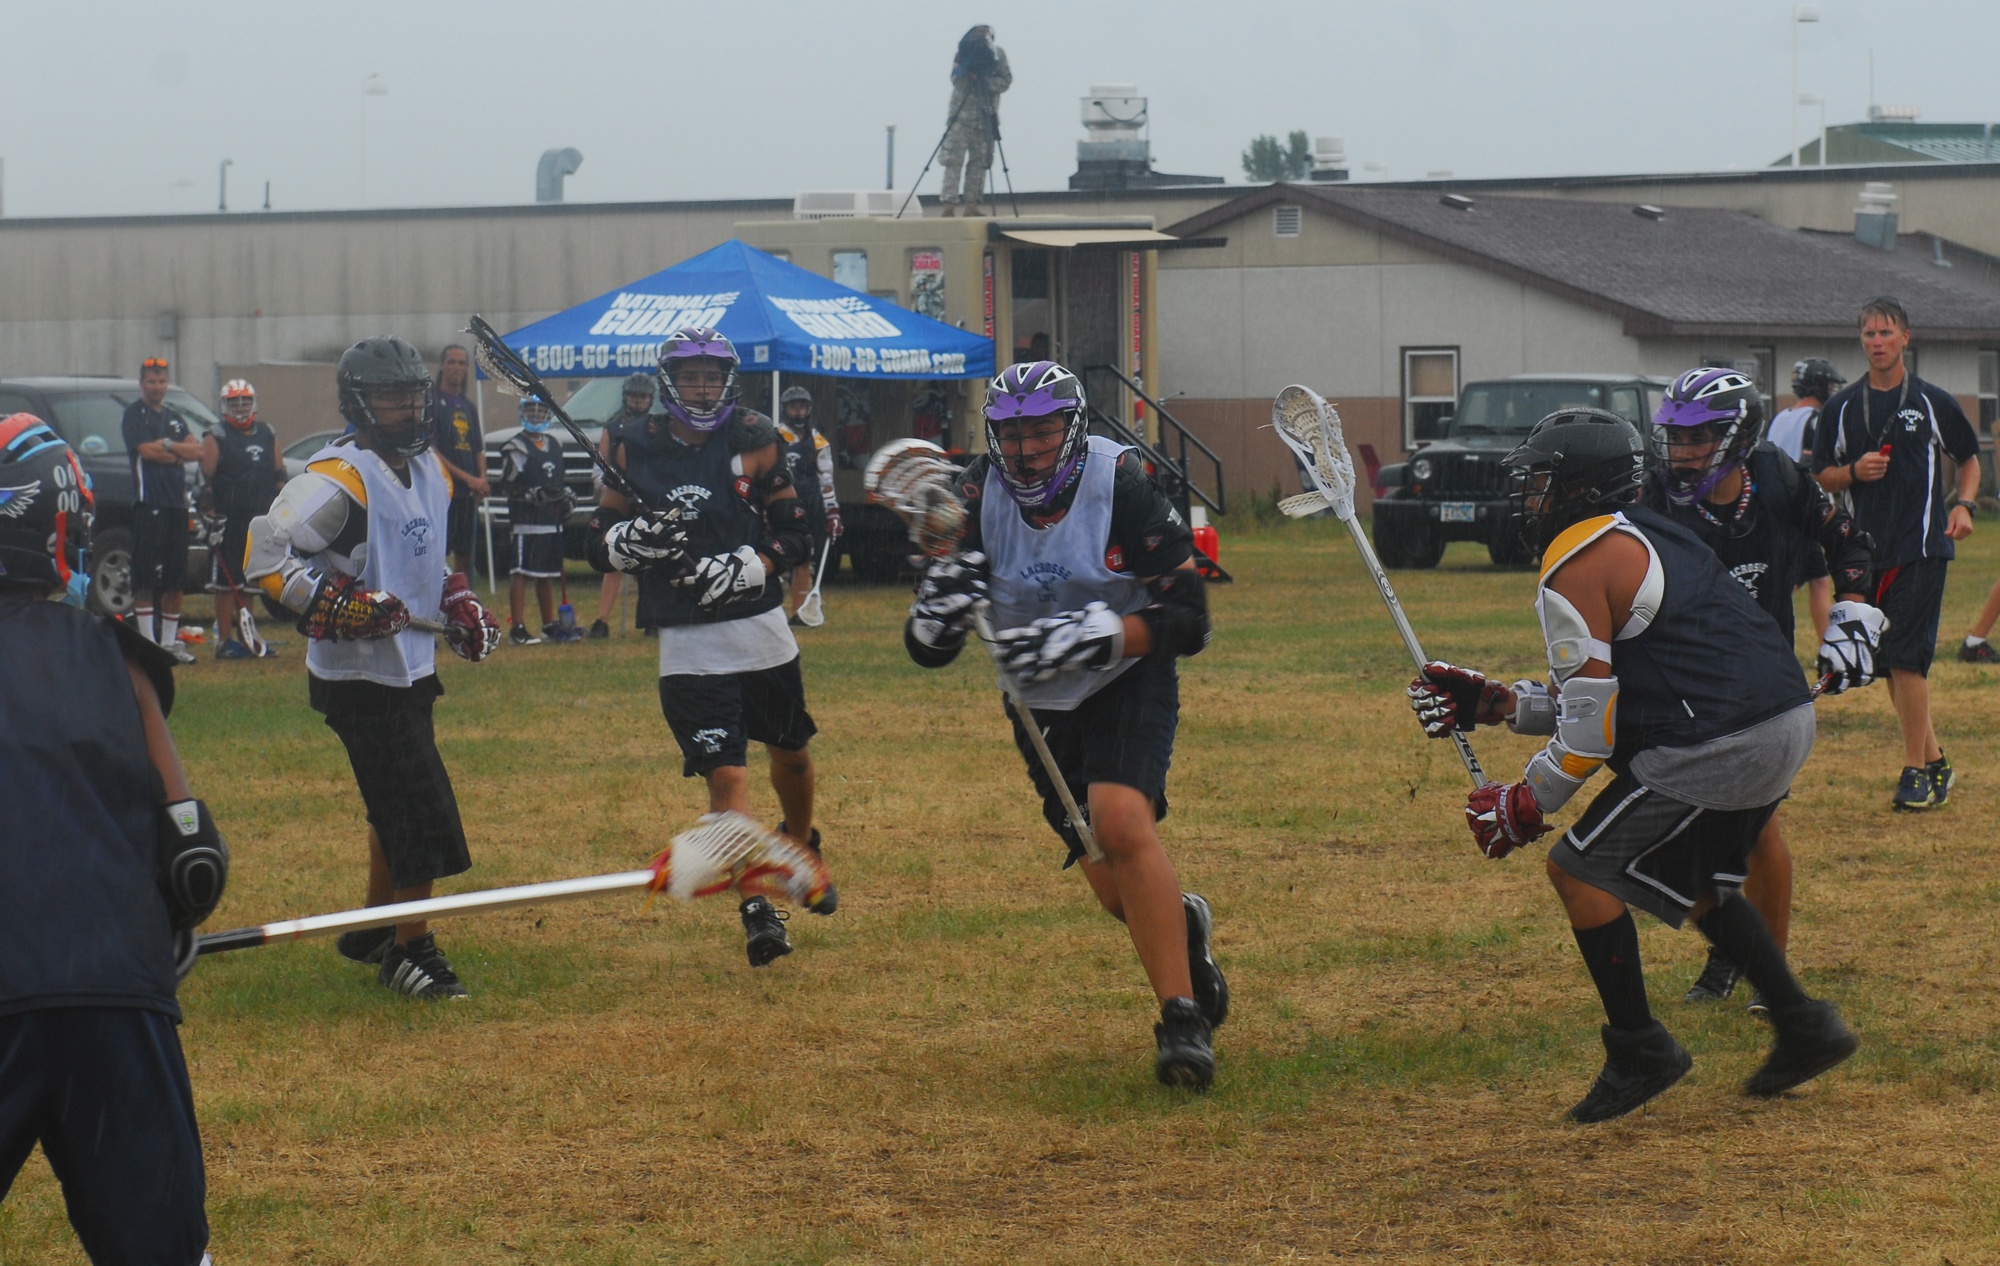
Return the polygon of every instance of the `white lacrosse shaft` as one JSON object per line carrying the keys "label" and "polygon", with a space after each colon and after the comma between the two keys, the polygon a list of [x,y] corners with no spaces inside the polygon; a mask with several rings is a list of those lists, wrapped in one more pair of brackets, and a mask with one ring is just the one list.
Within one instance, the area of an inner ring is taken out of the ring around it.
{"label": "white lacrosse shaft", "polygon": [[1004,664],[989,617],[990,603],[982,600],[974,608],[976,633],[988,649],[1004,691],[1010,700],[1063,807],[1084,848],[1086,858],[1094,864],[1104,864],[1105,857],[1084,814],[1080,810],[1017,682]]}
{"label": "white lacrosse shaft", "polygon": [[445,636],[450,642],[463,642],[468,636],[466,629],[440,621],[435,621],[411,616],[407,626],[411,630]]}
{"label": "white lacrosse shaft", "polygon": [[820,627],[825,623],[821,587],[830,554],[833,539],[829,538],[823,545],[822,553],[811,589],[799,605],[797,612],[800,622],[809,627]]}
{"label": "white lacrosse shaft", "polygon": [[[1299,517],[1330,507],[1347,528],[1420,675],[1428,661],[1387,574],[1356,514],[1354,502],[1355,481],[1352,460],[1347,451],[1336,409],[1308,387],[1293,385],[1282,390],[1273,405],[1273,428],[1301,460],[1316,491],[1285,499],[1279,506],[1288,516]],[[1475,789],[1489,782],[1465,733],[1455,731],[1450,735]]]}

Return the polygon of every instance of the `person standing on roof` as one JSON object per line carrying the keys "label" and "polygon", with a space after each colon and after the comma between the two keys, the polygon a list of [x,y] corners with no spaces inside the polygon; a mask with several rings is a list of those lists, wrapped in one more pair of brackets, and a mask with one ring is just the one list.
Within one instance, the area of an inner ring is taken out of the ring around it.
{"label": "person standing on roof", "polygon": [[940,200],[943,216],[963,215],[968,217],[981,215],[980,201],[999,135],[997,100],[1012,84],[1011,70],[1004,50],[997,45],[992,26],[980,25],[973,27],[961,38],[951,72],[953,88],[942,154],[943,173]]}

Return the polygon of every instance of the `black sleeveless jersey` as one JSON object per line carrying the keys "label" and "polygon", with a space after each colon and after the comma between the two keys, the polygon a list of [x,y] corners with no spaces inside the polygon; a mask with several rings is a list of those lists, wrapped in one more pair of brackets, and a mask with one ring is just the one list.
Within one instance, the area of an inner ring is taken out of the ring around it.
{"label": "black sleeveless jersey", "polygon": [[[664,419],[657,419],[642,443],[626,443],[626,475],[648,504],[657,508],[682,507],[693,558],[731,553],[741,546],[757,546],[766,536],[761,505],[752,502],[756,489],[731,469],[734,456],[777,442],[776,430],[768,418],[752,411],[740,409],[701,446],[687,445],[670,434]],[[700,608],[693,592],[673,586],[666,570],[640,571],[636,623],[651,628],[722,622],[757,615],[781,605],[784,596],[781,576],[768,574],[762,591],[754,597],[708,609]]]}
{"label": "black sleeveless jersey", "polygon": [[1642,506],[1625,510],[1626,519],[1643,533],[1659,557],[1665,584],[1659,612],[1641,635],[1612,643],[1612,668],[1619,681],[1613,768],[1621,771],[1634,754],[1647,748],[1688,746],[1733,734],[1811,701],[1810,692],[1791,645],[1774,622],[1697,536],[1664,516]]}
{"label": "black sleeveless jersey", "polygon": [[820,479],[814,431],[807,425],[796,440],[786,444],[780,431],[779,436],[786,472],[806,513],[810,530],[817,538],[826,534],[826,512]]}
{"label": "black sleeveless jersey", "polygon": [[[1802,486],[1812,478],[1800,466],[1767,443],[1760,443],[1751,453],[1744,467],[1753,490],[1740,516],[1736,506],[1673,505],[1666,495],[1661,475],[1653,475],[1646,504],[1689,531],[1712,550],[1725,569],[1775,622],[1789,646],[1795,634],[1793,591],[1801,579],[1801,552],[1822,550],[1814,534],[1817,524],[1817,502],[1823,499],[1815,484],[1809,491]],[[1802,521],[1798,506],[1802,493],[1809,493],[1815,505],[1805,508],[1811,525]]]}
{"label": "black sleeveless jersey", "polygon": [[[527,432],[522,432],[509,439],[504,448],[503,469],[506,473],[510,523],[525,526],[561,525],[564,517],[560,502],[565,486],[564,448],[561,439],[552,433],[545,433],[538,437],[543,443],[538,447]],[[540,494],[541,505],[531,499],[536,492]]]}
{"label": "black sleeveless jersey", "polygon": [[0,1015],[67,1006],[137,1007],[179,1018],[168,910],[157,886],[157,777],[148,757],[140,715],[126,666],[128,653],[156,683],[164,709],[172,706],[172,677],[164,652],[104,619],[65,605],[0,596],[0,788],[4,788],[4,829],[0,829]]}
{"label": "black sleeveless jersey", "polygon": [[262,514],[268,511],[277,494],[279,483],[273,455],[278,443],[272,428],[258,419],[249,429],[240,430],[226,421],[211,431],[218,448],[218,462],[209,482],[216,509],[227,514]]}

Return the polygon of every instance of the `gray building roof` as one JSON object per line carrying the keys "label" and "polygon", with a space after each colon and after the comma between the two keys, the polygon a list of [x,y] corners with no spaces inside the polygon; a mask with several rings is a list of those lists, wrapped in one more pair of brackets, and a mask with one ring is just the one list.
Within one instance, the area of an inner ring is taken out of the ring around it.
{"label": "gray building roof", "polygon": [[1445,192],[1277,184],[1166,228],[1176,236],[1197,236],[1274,202],[1297,203],[1447,257],[1618,315],[1631,336],[1825,337],[1851,335],[1859,305],[1884,293],[1900,298],[1925,339],[1984,341],[2000,339],[2000,260],[1928,234],[1902,235],[1896,252],[1877,251],[1845,233],[1782,228],[1738,211],[1673,207],[1644,216],[1628,204],[1484,195],[1451,205]]}

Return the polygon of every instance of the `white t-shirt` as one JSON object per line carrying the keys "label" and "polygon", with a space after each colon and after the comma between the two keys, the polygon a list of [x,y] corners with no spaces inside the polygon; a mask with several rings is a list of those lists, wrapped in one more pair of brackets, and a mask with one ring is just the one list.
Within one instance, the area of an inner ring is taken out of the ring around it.
{"label": "white t-shirt", "polygon": [[1785,453],[1802,461],[1809,461],[1810,455],[1805,449],[1805,429],[1818,412],[1815,406],[1795,406],[1780,412],[1772,419],[1767,432],[1768,441]]}
{"label": "white t-shirt", "polygon": [[755,616],[712,623],[662,627],[659,631],[659,675],[722,675],[766,669],[783,665],[800,654],[782,605]]}

